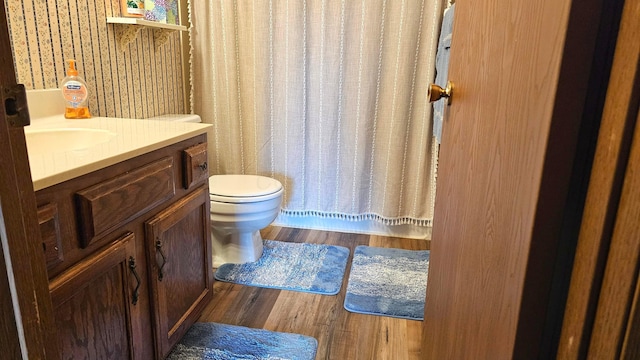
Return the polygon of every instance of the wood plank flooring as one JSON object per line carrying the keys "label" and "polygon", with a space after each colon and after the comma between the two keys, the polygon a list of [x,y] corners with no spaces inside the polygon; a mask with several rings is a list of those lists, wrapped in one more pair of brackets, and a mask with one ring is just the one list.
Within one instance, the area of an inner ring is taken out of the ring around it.
{"label": "wood plank flooring", "polygon": [[316,359],[349,360],[387,359],[400,360],[421,359],[420,353],[422,322],[416,321],[369,315],[356,314],[346,311],[343,306],[353,252],[356,246],[363,245],[419,250],[429,250],[429,241],[419,240],[288,228],[270,227],[262,231],[263,238],[282,241],[338,245],[350,248],[350,256],[340,293],[335,296],[327,296],[238,285],[216,281],[214,285],[214,296],[198,321],[213,322],[265,329],[275,331],[296,333],[315,337],[319,343]]}

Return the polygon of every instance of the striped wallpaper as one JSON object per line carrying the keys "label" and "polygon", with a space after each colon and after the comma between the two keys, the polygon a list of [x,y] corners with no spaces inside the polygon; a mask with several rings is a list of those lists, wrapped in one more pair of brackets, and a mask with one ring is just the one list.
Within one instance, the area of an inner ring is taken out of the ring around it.
{"label": "striped wallpaper", "polygon": [[65,76],[67,59],[76,59],[80,75],[86,80],[90,91],[89,107],[93,116],[143,118],[172,113],[186,113],[183,97],[184,86],[180,38],[179,32],[172,33],[166,44],[156,49],[152,29],[143,29],[132,43],[121,50],[117,44],[115,25],[106,23],[107,16],[120,16],[119,0],[5,0],[13,49],[17,80],[28,89],[39,89],[56,88]]}

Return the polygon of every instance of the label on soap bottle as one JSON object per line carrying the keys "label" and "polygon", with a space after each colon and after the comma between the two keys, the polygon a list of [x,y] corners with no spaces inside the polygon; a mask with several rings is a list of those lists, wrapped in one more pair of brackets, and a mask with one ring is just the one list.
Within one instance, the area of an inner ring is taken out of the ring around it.
{"label": "label on soap bottle", "polygon": [[85,86],[81,83],[77,81],[71,80],[64,84],[62,89],[62,93],[64,98],[70,106],[75,108],[79,106],[86,101],[87,97],[87,90]]}

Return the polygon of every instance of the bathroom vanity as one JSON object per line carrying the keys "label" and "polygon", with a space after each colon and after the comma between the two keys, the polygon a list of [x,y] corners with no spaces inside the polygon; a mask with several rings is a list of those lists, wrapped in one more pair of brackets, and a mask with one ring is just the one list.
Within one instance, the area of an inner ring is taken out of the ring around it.
{"label": "bathroom vanity", "polygon": [[173,124],[142,120],[92,119],[92,121],[72,123],[75,128],[98,126],[117,135],[89,148],[29,154],[36,193],[39,221],[46,261],[60,349],[65,358],[163,359],[195,321],[211,298],[213,281],[210,233],[206,132],[211,128],[205,124]]}

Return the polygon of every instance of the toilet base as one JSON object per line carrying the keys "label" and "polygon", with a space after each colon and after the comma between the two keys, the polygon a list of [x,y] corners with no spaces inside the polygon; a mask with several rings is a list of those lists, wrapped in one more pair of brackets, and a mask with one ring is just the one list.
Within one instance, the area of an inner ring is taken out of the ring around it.
{"label": "toilet base", "polygon": [[263,250],[263,241],[259,231],[249,232],[233,232],[221,231],[215,228],[211,230],[212,236],[212,253],[213,267],[216,268],[225,263],[234,263],[238,264],[257,261],[261,257]]}

